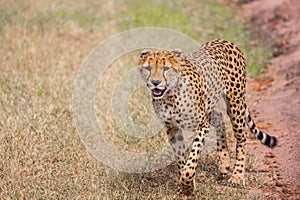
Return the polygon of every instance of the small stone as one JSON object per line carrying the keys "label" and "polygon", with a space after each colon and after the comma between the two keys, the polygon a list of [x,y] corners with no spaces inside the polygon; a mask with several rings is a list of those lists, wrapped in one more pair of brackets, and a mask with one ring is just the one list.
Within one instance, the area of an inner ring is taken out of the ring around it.
{"label": "small stone", "polygon": [[275,156],[273,152],[269,152],[267,153],[266,153],[264,157],[267,158],[274,158]]}

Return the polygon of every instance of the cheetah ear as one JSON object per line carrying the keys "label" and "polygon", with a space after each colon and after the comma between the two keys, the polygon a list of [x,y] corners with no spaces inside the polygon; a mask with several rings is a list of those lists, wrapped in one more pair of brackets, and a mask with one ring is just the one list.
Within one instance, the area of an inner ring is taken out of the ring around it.
{"label": "cheetah ear", "polygon": [[142,51],[140,55],[140,58],[143,59],[147,56],[153,51],[149,49],[146,49]]}
{"label": "cheetah ear", "polygon": [[182,49],[178,48],[177,48],[173,50],[172,49],[172,53],[179,57],[180,56],[181,56],[183,52]]}

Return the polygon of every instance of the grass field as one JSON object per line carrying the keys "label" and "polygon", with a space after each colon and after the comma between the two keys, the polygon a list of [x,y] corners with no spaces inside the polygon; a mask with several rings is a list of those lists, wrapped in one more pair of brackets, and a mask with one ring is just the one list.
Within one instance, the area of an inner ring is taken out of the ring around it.
{"label": "grass field", "polygon": [[[83,60],[95,46],[113,34],[133,28],[149,26],[167,27],[185,33],[201,43],[214,38],[224,38],[236,43],[246,52],[250,74],[255,75],[261,72],[264,58],[268,53],[263,47],[254,46],[244,25],[238,19],[238,12],[221,6],[213,1],[154,1],[100,1],[90,0],[74,2],[69,0],[63,1],[27,1],[17,0],[13,2],[7,1],[0,1],[0,151],[0,198],[5,199],[173,199],[176,188],[175,167],[172,165],[157,171],[141,174],[126,173],[111,169],[95,159],[86,149],[78,135],[72,117],[72,98],[76,74]],[[217,172],[213,154],[201,161],[196,179],[198,183],[194,198],[207,199],[260,199],[260,194],[249,194],[250,186],[264,184],[256,179],[255,174],[248,174],[248,180],[245,188],[231,188],[226,186],[226,182],[217,180]],[[147,151],[165,139],[162,135],[145,140],[136,139],[122,134],[109,118],[104,118],[108,121],[104,124],[112,141],[131,151]],[[106,105],[111,95],[105,82],[99,82],[101,91],[97,93],[97,114],[99,118],[110,114]],[[138,99],[145,98],[137,92],[131,103],[131,112],[139,123],[146,123],[148,118],[143,111],[147,112],[148,106],[135,108]],[[123,66],[126,72],[126,66],[120,59],[105,76],[110,82],[119,76],[112,75],[120,70],[117,66]]]}

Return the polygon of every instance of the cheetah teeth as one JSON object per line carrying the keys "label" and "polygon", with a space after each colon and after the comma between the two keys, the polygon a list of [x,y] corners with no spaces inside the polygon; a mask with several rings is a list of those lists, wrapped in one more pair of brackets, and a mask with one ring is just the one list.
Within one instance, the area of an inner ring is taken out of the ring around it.
{"label": "cheetah teeth", "polygon": [[155,88],[154,90],[153,88],[153,93],[156,95],[160,95],[162,91],[162,90]]}
{"label": "cheetah teeth", "polygon": [[163,95],[166,89],[164,89],[154,88],[153,90],[152,88],[152,92],[154,96],[155,97],[159,97]]}

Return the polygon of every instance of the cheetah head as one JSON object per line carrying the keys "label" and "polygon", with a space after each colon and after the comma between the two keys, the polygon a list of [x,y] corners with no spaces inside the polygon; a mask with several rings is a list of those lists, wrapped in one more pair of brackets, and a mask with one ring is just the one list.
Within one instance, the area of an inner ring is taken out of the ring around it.
{"label": "cheetah head", "polygon": [[178,79],[179,75],[180,59],[182,51],[180,49],[176,49],[172,51],[165,51],[163,50],[159,51],[145,50],[141,52],[140,59],[140,70],[142,78],[146,83],[149,89],[151,90],[153,99],[162,99],[167,92],[176,86]]}

